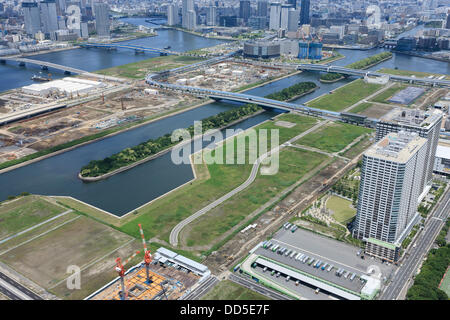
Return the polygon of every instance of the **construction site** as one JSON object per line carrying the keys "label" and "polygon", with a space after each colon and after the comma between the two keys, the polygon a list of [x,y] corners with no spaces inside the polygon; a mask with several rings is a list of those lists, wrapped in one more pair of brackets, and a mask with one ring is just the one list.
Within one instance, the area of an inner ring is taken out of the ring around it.
{"label": "construction site", "polygon": [[50,82],[58,82],[57,85],[66,85],[62,82],[76,82],[72,81],[57,80],[45,83],[45,87],[38,85],[27,86],[38,92],[47,92],[45,95],[26,93],[21,89],[12,90],[0,96],[0,121],[4,116],[4,119],[18,112],[27,112],[42,108],[42,112],[28,115],[0,127],[0,163],[21,158],[28,155],[75,140],[94,135],[110,128],[123,127],[129,124],[147,120],[160,115],[197,104],[202,100],[196,98],[172,92],[159,91],[147,88],[144,83],[137,83],[133,86],[126,83],[97,82],[97,86],[82,84],[80,86],[92,86],[93,90],[82,94],[77,93],[61,94],[61,91],[49,90],[54,87]]}

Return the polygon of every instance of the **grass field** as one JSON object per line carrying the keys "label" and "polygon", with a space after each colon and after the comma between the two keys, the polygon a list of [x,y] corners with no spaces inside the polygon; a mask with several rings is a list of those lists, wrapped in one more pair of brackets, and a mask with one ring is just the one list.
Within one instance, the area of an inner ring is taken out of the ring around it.
{"label": "grass field", "polygon": [[352,202],[343,198],[336,196],[332,196],[327,200],[326,205],[327,209],[333,211],[333,216],[335,220],[341,223],[345,223],[356,215],[356,209],[352,207],[351,208]]}
{"label": "grass field", "polygon": [[119,66],[106,69],[100,70],[95,73],[97,73],[110,76],[123,77],[135,79],[141,79],[145,77],[148,72],[158,72],[198,62],[205,60],[202,58],[187,56],[180,56],[170,55],[168,56],[162,56],[149,59]]}
{"label": "grass field", "polygon": [[[0,260],[21,274],[62,298],[82,298],[100,286],[104,284],[101,270],[108,274],[107,280],[112,280],[116,274],[114,270],[114,260],[119,256],[126,258],[135,250],[141,246],[139,241],[123,233],[88,218],[71,213],[71,219],[67,220],[66,216],[54,226],[27,234],[20,239],[14,239],[16,242],[14,246],[10,247],[7,253],[2,252]],[[81,278],[82,290],[68,290],[64,280],[70,275],[66,272],[69,265],[76,265],[82,269]],[[53,292],[53,287],[57,287],[59,289]],[[122,247],[121,251],[115,251]],[[84,267],[89,271],[85,272]]]}
{"label": "grass field", "polygon": [[[252,166],[249,164],[234,164],[230,165],[213,163],[208,165],[195,165],[196,170],[200,170],[200,178],[185,186],[167,195],[140,209],[138,217],[133,216],[127,219],[125,224],[120,229],[125,232],[138,238],[139,233],[135,226],[137,223],[141,223],[147,237],[161,236],[163,240],[168,240],[170,231],[177,223],[244,182],[248,178]],[[256,127],[256,130],[263,129],[270,129],[274,128],[279,129],[280,144],[306,130],[313,126],[318,121],[310,117],[288,114],[280,116],[278,119],[297,123],[293,128],[287,128],[276,126],[272,121],[266,122]],[[227,142],[227,145],[235,145],[232,139]]]}
{"label": "grass field", "polygon": [[361,113],[363,112],[369,108],[374,104],[371,103],[363,102],[351,109],[350,112],[355,113]]}
{"label": "grass field", "polygon": [[[419,78],[424,78],[432,75],[435,76],[439,77],[445,74],[440,74],[423,72],[404,70],[400,70],[385,68],[381,68],[383,69],[378,70],[378,72],[389,74],[405,76],[411,76],[413,75]],[[450,76],[447,75],[445,79],[449,80]]]}
{"label": "grass field", "polygon": [[371,101],[375,102],[384,103],[390,104],[392,102],[388,101],[388,100],[398,92],[404,89],[409,86],[402,84],[398,84],[398,83],[381,93],[372,98]]}
{"label": "grass field", "polygon": [[270,300],[270,299],[258,293],[237,284],[228,280],[225,280],[220,282],[211,289],[206,295],[201,298],[201,300]]}
{"label": "grass field", "polygon": [[296,144],[309,146],[330,152],[335,152],[340,151],[360,135],[371,132],[371,130],[367,128],[344,123],[331,123],[314,132],[310,133],[297,141]]}
{"label": "grass field", "polygon": [[211,243],[220,236],[240,222],[251,213],[259,208],[286,188],[302,178],[302,176],[311,171],[325,160],[330,158],[325,155],[293,148],[284,148],[279,155],[279,172],[275,175],[258,175],[254,182],[244,190],[237,194],[192,223],[187,227],[190,231],[187,236],[187,243],[189,246],[206,245]]}
{"label": "grass field", "polygon": [[367,135],[359,141],[353,145],[350,149],[347,150],[343,153],[341,155],[347,158],[352,159],[357,156],[372,145],[374,141],[374,139],[369,135]]}
{"label": "grass field", "polygon": [[444,279],[441,284],[439,288],[442,290],[446,292],[447,296],[449,296],[450,298],[450,272],[448,268]]}
{"label": "grass field", "polygon": [[378,90],[383,86],[379,84],[370,84],[365,82],[361,79],[358,79],[340,88],[336,89],[333,93],[324,95],[306,104],[309,106],[320,109],[335,111],[340,111],[354,104],[364,98],[372,94]]}
{"label": "grass field", "polygon": [[0,240],[44,221],[67,210],[63,207],[57,206],[37,196],[26,196],[18,199],[0,204]]}

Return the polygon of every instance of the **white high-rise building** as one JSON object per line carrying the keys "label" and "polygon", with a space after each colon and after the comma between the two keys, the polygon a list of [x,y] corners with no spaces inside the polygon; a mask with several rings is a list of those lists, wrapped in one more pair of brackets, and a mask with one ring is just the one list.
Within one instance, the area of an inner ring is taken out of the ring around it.
{"label": "white high-rise building", "polygon": [[177,25],[179,24],[178,11],[178,5],[175,3],[173,3],[168,6],[167,15],[168,21],[168,25],[171,26]]}
{"label": "white high-rise building", "polygon": [[280,29],[281,15],[281,3],[277,2],[270,4],[270,12],[269,29],[274,30],[278,30]]}
{"label": "white high-rise building", "polygon": [[300,13],[299,11],[292,8],[289,10],[288,17],[288,24],[287,31],[292,32],[294,32],[298,30],[299,19]]}
{"label": "white high-rise building", "polygon": [[57,30],[58,30],[58,26],[57,13],[56,4],[55,0],[46,0],[41,2],[40,3],[40,11],[42,27],[41,31],[46,34],[48,34]]}
{"label": "white high-rise building", "polygon": [[41,20],[40,11],[38,5],[38,3],[32,2],[22,2],[22,8],[24,15],[24,20],[26,33],[30,35],[34,35],[35,34],[41,30]]}
{"label": "white high-rise building", "polygon": [[423,174],[419,183],[423,191],[431,182],[432,178],[432,174],[435,158],[436,150],[439,138],[441,125],[443,116],[440,110],[427,111],[404,108],[396,108],[383,116],[377,123],[376,128],[376,140],[379,141],[389,133],[402,131],[415,132],[420,136],[428,140],[427,148],[426,161],[422,170]]}
{"label": "white high-rise building", "polygon": [[196,29],[197,21],[197,16],[195,10],[189,10],[187,14],[187,24],[186,28],[189,30],[194,30]]}
{"label": "white high-rise building", "polygon": [[189,21],[188,12],[190,11],[194,11],[194,0],[182,0],[182,27],[185,28],[189,29],[188,26],[188,19]]}
{"label": "white high-rise building", "polygon": [[365,152],[362,161],[360,185],[356,218],[353,231],[353,236],[366,242],[366,253],[393,261],[397,260],[401,243],[409,232],[419,216],[417,210],[419,197],[422,192],[420,184],[427,151],[427,140],[414,132],[399,131],[390,133],[375,144]]}
{"label": "white high-rise building", "polygon": [[106,3],[95,3],[94,5],[95,17],[95,21],[97,36],[102,37],[109,37],[110,35],[110,30],[109,9],[109,5]]}
{"label": "white high-rise building", "polygon": [[289,10],[293,8],[293,5],[289,4],[284,4],[282,6],[281,4],[281,9],[280,28],[286,30],[288,29]]}

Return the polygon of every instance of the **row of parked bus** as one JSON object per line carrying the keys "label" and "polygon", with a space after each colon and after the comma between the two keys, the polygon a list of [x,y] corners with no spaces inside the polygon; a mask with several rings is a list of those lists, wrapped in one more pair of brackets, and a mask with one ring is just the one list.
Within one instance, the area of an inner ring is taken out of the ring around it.
{"label": "row of parked bus", "polygon": [[294,233],[298,228],[298,226],[290,223],[288,222],[286,222],[283,226],[284,229],[289,230],[289,228],[291,232]]}
{"label": "row of parked bus", "polygon": [[[300,263],[307,264],[315,268],[319,269],[323,271],[331,272],[335,266],[324,261],[310,257],[307,255],[297,251],[283,247],[270,241],[264,241],[262,245],[263,248],[270,250],[278,254],[283,255],[300,262]],[[357,275],[355,273],[351,273],[342,268],[337,268],[335,275],[339,277],[350,278],[350,281],[353,281]]]}

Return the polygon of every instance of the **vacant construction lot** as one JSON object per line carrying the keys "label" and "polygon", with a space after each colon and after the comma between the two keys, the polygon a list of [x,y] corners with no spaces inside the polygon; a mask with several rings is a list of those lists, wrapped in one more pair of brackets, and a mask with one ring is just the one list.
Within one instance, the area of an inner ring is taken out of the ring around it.
{"label": "vacant construction lot", "polygon": [[271,300],[266,297],[249,289],[246,288],[228,280],[225,280],[220,282],[215,286],[206,295],[201,298],[201,300]]}
{"label": "vacant construction lot", "polygon": [[371,130],[367,128],[343,123],[330,123],[316,131],[310,133],[297,141],[296,144],[308,146],[331,152],[335,152],[340,151],[360,135],[371,132]]}
{"label": "vacant construction lot", "polygon": [[[19,273],[33,281],[47,290],[56,294],[62,298],[82,298],[92,291],[96,289],[115,276],[114,267],[114,259],[118,257],[127,258],[132,252],[138,248],[138,241],[130,236],[83,216],[74,213],[70,213],[55,220],[49,225],[45,225],[21,236],[5,243],[1,247],[0,260]],[[72,265],[81,268],[82,290],[68,290],[65,280],[69,275],[67,268]],[[54,286],[58,289],[53,291]]]}
{"label": "vacant construction lot", "polygon": [[51,203],[42,198],[35,196],[26,196],[0,204],[0,241],[5,238],[6,238],[35,225],[51,218],[54,216],[67,210],[63,207]]}

